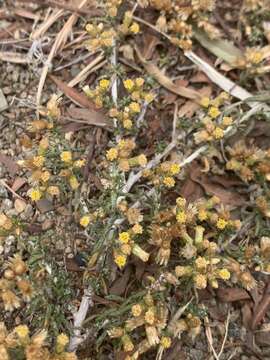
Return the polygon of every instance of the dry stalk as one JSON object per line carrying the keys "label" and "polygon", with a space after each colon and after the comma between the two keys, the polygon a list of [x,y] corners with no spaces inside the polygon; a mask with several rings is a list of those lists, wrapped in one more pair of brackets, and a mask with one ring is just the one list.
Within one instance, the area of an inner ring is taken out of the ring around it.
{"label": "dry stalk", "polygon": [[90,288],[84,290],[84,294],[81,301],[80,306],[77,312],[73,315],[74,320],[73,327],[73,334],[70,339],[68,347],[68,350],[72,352],[72,351],[76,351],[76,350],[80,344],[84,341],[86,336],[82,336],[81,332],[81,328],[83,321],[84,321],[90,306],[93,306],[93,302],[92,298],[93,296],[93,292],[91,287],[88,287]]}
{"label": "dry stalk", "polygon": [[86,79],[91,72],[95,68],[96,70],[96,65],[100,63],[103,59],[104,61],[104,57],[103,53],[101,53],[92,61],[76,75],[76,77],[69,82],[68,85],[68,86],[73,87],[77,85],[80,82]]}
{"label": "dry stalk", "polygon": [[[43,88],[49,69],[51,66],[52,61],[54,57],[57,53],[63,46],[65,44],[68,37],[71,32],[73,26],[76,22],[78,18],[78,14],[72,14],[65,24],[62,29],[57,36],[54,43],[52,47],[46,63],[43,68],[42,71],[38,87],[36,99],[37,112],[37,116],[39,116],[39,112],[38,111],[40,104],[41,96]],[[79,8],[81,8],[86,4],[88,0],[82,0],[79,6]]]}
{"label": "dry stalk", "polygon": [[228,311],[227,320],[226,318],[225,332],[224,337],[220,351],[218,355],[218,359],[220,358],[224,350],[224,348],[228,335],[228,331],[230,319],[230,311]]}
{"label": "dry stalk", "polygon": [[61,9],[60,10],[56,9],[57,10],[53,10],[52,14],[34,31],[32,33],[30,36],[30,40],[37,40],[43,37],[46,32],[58,19],[64,15],[65,11]]}

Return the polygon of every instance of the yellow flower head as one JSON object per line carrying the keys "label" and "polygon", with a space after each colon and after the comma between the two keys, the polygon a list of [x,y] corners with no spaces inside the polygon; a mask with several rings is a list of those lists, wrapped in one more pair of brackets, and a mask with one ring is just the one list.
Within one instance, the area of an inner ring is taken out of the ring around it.
{"label": "yellow flower head", "polygon": [[198,257],[195,261],[195,265],[197,269],[201,270],[205,270],[207,266],[207,262],[205,258],[203,257]]}
{"label": "yellow flower head", "polygon": [[129,90],[127,91],[132,91],[132,90],[134,87],[134,81],[132,79],[128,79],[124,81],[123,82],[125,89]]}
{"label": "yellow flower head", "polygon": [[210,101],[209,97],[203,97],[200,101],[200,105],[206,108],[209,106],[210,102]]}
{"label": "yellow flower head", "polygon": [[60,191],[58,187],[59,186],[49,186],[47,189],[47,193],[53,196],[58,196],[60,195]]}
{"label": "yellow flower head", "polygon": [[142,308],[140,304],[136,304],[132,306],[131,311],[133,316],[136,317],[140,316],[142,312]]}
{"label": "yellow flower head", "polygon": [[134,113],[139,113],[141,109],[140,110],[140,106],[139,103],[135,102],[131,102],[129,106],[130,111]]}
{"label": "yellow flower head", "polygon": [[222,123],[223,125],[227,127],[228,126],[229,126],[233,123],[233,119],[234,118],[225,116],[224,118],[223,116]]}
{"label": "yellow flower head", "polygon": [[163,336],[161,339],[160,343],[161,345],[164,349],[168,349],[171,345],[171,339],[172,338]]}
{"label": "yellow flower head", "polygon": [[57,344],[58,344],[64,347],[68,344],[69,340],[68,336],[65,334],[63,333],[57,336]]}
{"label": "yellow flower head", "polygon": [[22,339],[27,337],[29,333],[29,330],[27,326],[25,325],[20,325],[16,327],[15,328],[14,330],[15,332],[18,336],[19,338],[23,338]]}
{"label": "yellow flower head", "polygon": [[47,182],[50,178],[51,175],[49,171],[45,170],[47,171],[44,171],[41,175],[41,179],[43,182]]}
{"label": "yellow flower head", "polygon": [[140,30],[140,28],[138,24],[139,23],[133,22],[129,29],[132,33],[137,34]]}
{"label": "yellow flower head", "polygon": [[135,224],[132,228],[133,233],[136,234],[142,234],[143,232],[143,228],[140,224],[136,223],[138,224]]}
{"label": "yellow flower head", "polygon": [[170,174],[172,175],[176,175],[180,172],[180,168],[181,169],[179,164],[174,163],[174,164],[171,165],[170,170]]}
{"label": "yellow flower head", "polygon": [[222,280],[229,280],[231,275],[229,271],[226,269],[223,269],[219,270],[219,275]]}
{"label": "yellow flower head", "polygon": [[92,24],[88,23],[87,25],[86,23],[85,29],[88,33],[92,34],[93,33],[96,31],[96,27]]}
{"label": "yellow flower head", "polygon": [[100,79],[99,86],[101,89],[102,90],[106,90],[108,89],[110,85],[110,81],[106,79],[102,79],[101,81]]}
{"label": "yellow flower head", "polygon": [[187,216],[185,212],[183,211],[181,211],[177,213],[176,218],[176,219],[178,223],[183,224],[186,222]]}
{"label": "yellow flower head", "polygon": [[120,247],[121,252],[125,255],[130,255],[132,250],[131,246],[128,244],[122,244]]}
{"label": "yellow flower head", "polygon": [[151,308],[146,312],[144,317],[146,322],[151,325],[153,325],[155,321],[155,313],[153,309]]}
{"label": "yellow flower head", "polygon": [[131,120],[129,119],[127,119],[123,121],[123,127],[128,130],[130,130],[132,128],[133,124]]}
{"label": "yellow flower head", "polygon": [[214,119],[218,117],[220,114],[220,112],[218,108],[213,106],[211,107],[210,108],[208,112],[208,115],[212,118]]}
{"label": "yellow flower head", "polygon": [[204,209],[200,209],[198,212],[198,219],[201,221],[205,221],[207,219],[208,215],[206,210]]}
{"label": "yellow flower head", "polygon": [[43,166],[45,159],[43,156],[35,156],[32,160],[32,162],[35,167],[40,168]]}
{"label": "yellow flower head", "polygon": [[136,78],[135,81],[137,87],[142,87],[144,83],[144,79],[139,77],[140,78]]}
{"label": "yellow flower head", "polygon": [[76,168],[80,168],[84,166],[86,162],[86,160],[84,159],[80,159],[82,160],[76,160],[73,164],[74,167]]}
{"label": "yellow flower head", "polygon": [[116,159],[117,159],[118,155],[118,150],[116,148],[112,148],[110,149],[106,152],[106,156],[107,160],[112,161]]}
{"label": "yellow flower head", "polygon": [[72,161],[72,155],[70,151],[63,151],[60,156],[62,161],[68,163]]}
{"label": "yellow flower head", "polygon": [[36,201],[40,200],[42,195],[40,190],[37,188],[32,188],[34,189],[30,189],[29,194],[30,197],[32,201]]}
{"label": "yellow flower head", "polygon": [[205,289],[207,286],[207,280],[206,276],[201,274],[197,274],[194,278],[196,288],[199,289]]}
{"label": "yellow flower head", "polygon": [[213,130],[213,135],[216,140],[222,139],[224,136],[224,130],[219,127],[216,127],[214,131]]}
{"label": "yellow flower head", "polygon": [[123,268],[125,266],[126,262],[126,256],[122,255],[116,255],[114,259],[114,260],[116,264],[119,268]]}
{"label": "yellow flower head", "polygon": [[119,235],[119,241],[124,244],[128,243],[130,240],[130,236],[128,232],[121,232]]}
{"label": "yellow flower head", "polygon": [[151,103],[154,99],[155,98],[154,94],[150,93],[146,93],[144,96],[144,98],[147,103]]}
{"label": "yellow flower head", "polygon": [[144,154],[142,154],[138,156],[138,164],[141,166],[146,166],[147,162],[147,158],[146,157]]}
{"label": "yellow flower head", "polygon": [[225,229],[226,225],[227,226],[228,223],[229,222],[222,218],[219,218],[216,224],[216,227],[221,230]]}
{"label": "yellow flower head", "polygon": [[172,177],[168,176],[169,177],[165,177],[163,180],[163,183],[166,187],[171,188],[175,186],[175,181]]}
{"label": "yellow flower head", "polygon": [[79,187],[79,183],[76,177],[75,176],[71,176],[69,179],[69,182],[72,189],[75,190]]}
{"label": "yellow flower head", "polygon": [[88,215],[84,215],[80,220],[80,225],[84,227],[85,228],[89,225],[90,221],[90,216]]}
{"label": "yellow flower head", "polygon": [[177,206],[183,208],[181,207],[185,207],[186,203],[186,199],[182,197],[178,197],[176,200],[176,202]]}

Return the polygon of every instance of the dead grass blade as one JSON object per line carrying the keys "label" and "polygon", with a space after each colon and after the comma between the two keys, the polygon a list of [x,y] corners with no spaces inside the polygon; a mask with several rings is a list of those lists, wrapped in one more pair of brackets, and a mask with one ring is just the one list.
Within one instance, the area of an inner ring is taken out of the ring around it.
{"label": "dead grass blade", "polygon": [[27,64],[29,60],[28,59],[27,55],[22,54],[13,52],[5,51],[1,51],[0,54],[0,60],[3,61],[12,63],[23,64]]}
{"label": "dead grass blade", "polygon": [[77,90],[72,88],[66,84],[61,80],[53,75],[49,75],[50,79],[52,79],[59,89],[71,100],[75,103],[78,104],[83,107],[87,108],[91,110],[95,110],[95,104],[90,101],[87,97],[87,96],[82,93],[79,93]]}
{"label": "dead grass blade", "polygon": [[58,19],[64,15],[64,10],[60,10],[56,9],[58,10],[54,10],[50,16],[31,34],[30,39],[32,40],[36,40],[42,37],[46,32]]}
{"label": "dead grass blade", "polygon": [[98,126],[103,127],[112,127],[112,124],[109,123],[106,118],[105,115],[100,112],[95,111],[88,108],[88,109],[77,108],[73,107],[74,108],[69,108],[67,111],[68,115],[73,119],[70,120],[77,122],[83,123],[85,124]]}
{"label": "dead grass blade", "polygon": [[[103,53],[98,56],[92,61],[83,69],[80,72],[77,76],[68,83],[68,86],[73,87],[79,83],[87,78],[91,72],[96,66],[98,64],[103,60],[104,60],[104,56]],[[107,62],[103,63],[103,65]]]}
{"label": "dead grass blade", "polygon": [[[66,10],[83,15],[98,16],[102,16],[103,12],[99,9],[91,8],[92,9],[87,9],[75,6],[71,3],[73,2],[71,0],[69,4],[68,3],[54,0],[46,0],[46,2],[43,0],[31,0],[32,3],[34,3],[48,6]],[[20,0],[20,2],[29,3],[29,0]]]}
{"label": "dead grass blade", "polygon": [[254,312],[254,313],[251,324],[251,329],[254,330],[255,330],[259,323],[261,322],[270,306],[270,281],[266,286],[262,300],[259,303],[257,307],[255,307]]}
{"label": "dead grass blade", "polygon": [[[247,98],[252,97],[252,94],[232,81],[221,74],[215,69],[210,65],[203,60],[192,51],[189,51],[184,54],[188,58],[202,70],[209,78],[213,82],[217,85],[222,89],[230,94],[235,97],[243,101],[249,99]],[[265,104],[257,102],[250,102],[246,101],[251,108],[256,108],[257,112],[260,107],[268,111],[270,110],[270,107]]]}
{"label": "dead grass blade", "polygon": [[[65,44],[68,37],[71,32],[73,26],[76,22],[78,18],[78,15],[74,14],[70,16],[70,17],[65,24],[62,29],[57,36],[51,50],[46,63],[43,68],[40,79],[37,94],[36,100],[37,112],[37,116],[39,116],[38,112],[39,104],[40,106],[41,95],[48,71],[54,57],[57,53],[64,45]],[[82,0],[82,1],[79,6],[79,8],[81,8],[86,4],[88,0]]]}
{"label": "dead grass blade", "polygon": [[229,42],[221,39],[211,39],[201,30],[194,30],[193,32],[195,36],[195,38],[199,41],[201,45],[212,53],[219,58],[225,61],[230,65],[234,67],[240,59],[244,61],[244,57],[243,54],[240,49],[239,49]]}
{"label": "dead grass blade", "polygon": [[157,66],[151,63],[146,61],[143,57],[140,51],[137,46],[135,46],[135,50],[138,57],[138,58],[144,67],[148,74],[154,77],[158,82],[160,84],[168,90],[180,96],[198,101],[201,99],[201,94],[197,91],[180,86],[175,85],[171,80],[170,78],[163,74]]}

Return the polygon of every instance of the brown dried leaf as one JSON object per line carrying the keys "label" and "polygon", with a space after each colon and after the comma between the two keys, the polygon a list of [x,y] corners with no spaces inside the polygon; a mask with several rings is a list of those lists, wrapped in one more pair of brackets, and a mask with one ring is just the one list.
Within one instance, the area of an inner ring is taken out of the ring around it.
{"label": "brown dried leaf", "polygon": [[248,329],[250,328],[250,326],[252,318],[252,311],[250,305],[251,305],[250,302],[245,302],[241,309],[242,317],[242,321],[245,328]]}
{"label": "brown dried leaf", "polygon": [[189,89],[184,87],[178,86],[173,83],[170,78],[163,74],[159,68],[155,65],[146,61],[142,55],[140,51],[136,45],[135,47],[136,53],[140,61],[143,65],[146,71],[152,76],[164,87],[168,90],[180,96],[199,101],[201,97],[200,93],[192,89]]}
{"label": "brown dried leaf", "polygon": [[[180,117],[184,117],[185,116],[189,118],[191,118],[194,114],[200,107],[201,106],[197,103],[191,100],[188,100],[180,109],[178,113],[179,118]],[[206,86],[199,90],[199,93],[203,96],[210,97],[212,92],[212,87],[210,86]]]}
{"label": "brown dried leaf", "polygon": [[119,278],[115,280],[109,291],[110,296],[111,295],[115,295],[120,296],[124,294],[126,290],[127,285],[130,279],[132,268],[131,266],[127,266],[124,271],[123,275]]}
{"label": "brown dried leaf", "polygon": [[217,296],[221,302],[234,302],[242,300],[249,300],[250,298],[250,296],[246,290],[239,288],[218,288],[216,291]]}
{"label": "brown dried leaf", "polygon": [[27,64],[29,61],[27,55],[13,52],[7,51],[1,51],[0,54],[0,60],[2,61],[14,63],[21,64]]}
{"label": "brown dried leaf", "polygon": [[67,108],[67,112],[72,119],[73,121],[82,123],[90,125],[94,125],[104,127],[110,127],[112,126],[103,113],[95,111],[91,109],[85,109],[72,107],[68,109]]}
{"label": "brown dried leaf", "polygon": [[218,197],[224,205],[239,206],[244,205],[246,201],[245,201],[244,197],[235,191],[231,190],[223,186],[216,182],[207,174],[202,173],[201,168],[196,161],[190,171],[190,176],[193,181],[201,185],[206,193],[210,195],[214,195]]}
{"label": "brown dried leaf", "polygon": [[267,311],[270,306],[270,281],[266,286],[262,300],[259,303],[253,310],[253,316],[251,324],[251,329],[254,330],[255,330],[259,323],[261,322],[265,315]]}
{"label": "brown dried leaf", "polygon": [[157,45],[161,44],[161,43],[160,39],[156,36],[147,32],[143,37],[143,44],[142,55],[145,60],[150,60],[152,57]]}
{"label": "brown dried leaf", "polygon": [[57,86],[69,99],[85,108],[87,108],[91,110],[95,110],[95,104],[88,99],[87,96],[82,93],[80,93],[76,90],[72,88],[55,76],[51,75],[48,76],[54,81]]}

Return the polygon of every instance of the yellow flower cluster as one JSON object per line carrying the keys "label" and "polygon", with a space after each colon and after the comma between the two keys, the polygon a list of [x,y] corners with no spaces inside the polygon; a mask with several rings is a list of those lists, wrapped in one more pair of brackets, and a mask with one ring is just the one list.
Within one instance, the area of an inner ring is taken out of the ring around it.
{"label": "yellow flower cluster", "polygon": [[84,42],[86,47],[89,51],[93,51],[96,50],[100,48],[105,48],[103,49],[109,48],[113,46],[114,39],[117,35],[114,29],[113,28],[107,29],[105,27],[104,23],[99,23],[98,25],[90,24],[90,23],[86,25],[86,30],[90,37],[91,38]]}
{"label": "yellow flower cluster", "polygon": [[0,236],[9,234],[14,233],[18,236],[21,232],[20,226],[13,221],[13,219],[3,213],[0,213]]}
{"label": "yellow flower cluster", "polygon": [[46,330],[41,330],[31,337],[29,328],[25,325],[18,325],[9,333],[4,324],[3,321],[0,325],[0,348],[1,360],[14,360],[14,354],[18,354],[20,359],[35,360],[39,359],[46,360],[77,360],[75,353],[65,351],[69,340],[68,336],[64,334],[57,335],[55,349],[52,351],[49,350],[46,340],[48,335]]}
{"label": "yellow flower cluster", "polygon": [[[188,203],[184,198],[180,197],[176,199],[176,206],[160,212],[156,216],[153,220],[149,228],[150,236],[148,242],[157,248],[156,262],[161,265],[167,265],[169,261],[171,252],[171,245],[172,241],[180,238],[183,245],[181,252],[181,256],[189,261],[192,258],[203,251],[207,252],[207,257],[211,253],[216,252],[217,246],[215,242],[210,242],[204,239],[204,233],[206,229],[211,229],[212,236],[219,236],[220,232],[225,230],[230,231],[239,230],[241,223],[239,220],[231,220],[229,211],[222,206],[218,198],[213,197],[208,200],[199,200],[193,203]],[[193,232],[193,236],[189,235]]]}
{"label": "yellow flower cluster", "polygon": [[144,177],[149,179],[151,183],[152,183],[156,186],[165,186],[165,188],[173,188],[175,185],[175,177],[179,174],[181,170],[180,165],[171,161],[166,161],[161,164],[161,165],[150,171],[146,170],[143,174]]}
{"label": "yellow flower cluster", "polygon": [[[142,261],[147,262],[149,258],[149,254],[145,251],[133,240],[133,236],[134,236],[141,233],[141,232],[138,233],[134,232],[134,227],[128,231],[126,231],[119,233],[119,236],[117,240],[116,245],[114,249],[114,260],[117,265],[119,268],[123,268],[126,264],[127,258],[130,254],[133,254],[142,260]],[[140,227],[140,224],[136,224],[137,227]]]}
{"label": "yellow flower cluster", "polygon": [[5,310],[10,312],[17,309],[21,306],[21,299],[18,297],[19,293],[22,297],[22,300],[28,302],[32,298],[33,294],[33,290],[30,282],[25,278],[28,269],[26,264],[19,255],[16,255],[8,261],[4,266],[5,270],[3,274],[2,278],[0,278],[0,297],[3,302]]}
{"label": "yellow flower cluster", "polygon": [[132,14],[132,12],[128,11],[126,11],[124,15],[123,22],[118,28],[118,31],[123,34],[125,35],[132,34],[138,34],[140,30],[139,24],[137,22],[133,21]]}
{"label": "yellow flower cluster", "polygon": [[96,108],[101,108],[103,107],[106,95],[110,87],[110,82],[109,80],[104,78],[100,80],[98,85],[96,86],[94,90],[91,90],[88,85],[83,88],[83,90],[88,97],[94,101]]}
{"label": "yellow flower cluster", "polygon": [[28,191],[28,195],[34,203],[45,197],[51,198],[60,196],[60,187],[54,183],[61,181],[61,178],[67,178],[71,189],[75,190],[80,186],[76,175],[76,171],[85,165],[85,160],[79,159],[74,161],[71,151],[62,151],[59,156],[61,164],[59,166],[59,173],[56,173],[55,169],[52,169],[54,173],[46,167],[50,161],[49,144],[49,140],[47,137],[43,137],[39,142],[38,155],[32,157],[26,160],[17,161],[19,165],[31,171],[31,175],[29,179],[31,186]]}
{"label": "yellow flower cluster", "polygon": [[215,7],[215,0],[196,0],[190,1],[185,4],[177,1],[165,0],[150,0],[148,4],[165,14],[161,15],[157,22],[157,26],[161,28],[162,31],[168,31],[172,42],[184,50],[190,50],[192,46],[193,29],[191,28],[194,26],[201,28],[207,33],[210,38],[215,38],[220,37],[220,32],[217,27],[210,23],[210,15]]}
{"label": "yellow flower cluster", "polygon": [[[207,109],[207,114],[201,121],[203,128],[194,134],[194,138],[196,143],[206,142],[210,142],[222,139],[224,136],[226,129],[233,124],[233,118],[228,116],[222,116],[219,107],[224,104],[224,102],[229,98],[227,93],[222,92],[219,96],[212,100],[207,97],[201,98],[201,106]],[[220,116],[221,118],[218,122],[217,120]]]}
{"label": "yellow flower cluster", "polygon": [[149,103],[154,100],[154,95],[150,92],[144,90],[144,78],[137,78],[133,79],[129,78],[123,81],[124,87],[127,91],[129,95],[128,100],[128,104],[124,106],[124,107],[120,109],[112,108],[109,111],[109,116],[114,119],[117,123],[122,125],[124,129],[129,130],[133,128],[136,124],[136,120],[140,111],[141,113],[142,106],[144,102]]}
{"label": "yellow flower cluster", "polygon": [[244,141],[239,141],[231,147],[227,147],[227,151],[229,156],[229,159],[226,164],[226,169],[233,171],[245,182],[249,182],[255,179],[256,176],[260,176],[265,178],[266,180],[270,180],[270,150],[263,150],[258,148],[252,144],[248,146]]}
{"label": "yellow flower cluster", "polygon": [[131,337],[129,334],[139,327],[144,326],[146,337],[137,347],[138,350],[132,355],[135,360],[140,355],[151,347],[160,344],[165,348],[169,348],[171,344],[171,340],[170,337],[162,335],[162,330],[166,325],[168,312],[162,302],[156,301],[154,299],[149,291],[144,297],[141,302],[133,305],[131,309],[131,316],[125,323],[124,328],[113,328],[107,332],[111,338],[120,338],[123,345],[123,350],[132,352],[135,348]]}
{"label": "yellow flower cluster", "polygon": [[106,13],[111,17],[116,17],[117,15],[118,9],[122,2],[122,0],[108,0],[110,1],[105,1]]}
{"label": "yellow flower cluster", "polygon": [[128,172],[132,168],[140,166],[141,167],[145,167],[147,164],[147,159],[145,155],[143,154],[138,155],[134,157],[130,157],[130,156],[132,152],[135,148],[136,147],[135,142],[131,139],[121,139],[118,143],[116,147],[109,149],[106,153],[106,159],[111,162],[117,160],[118,162],[118,166],[121,171]]}

